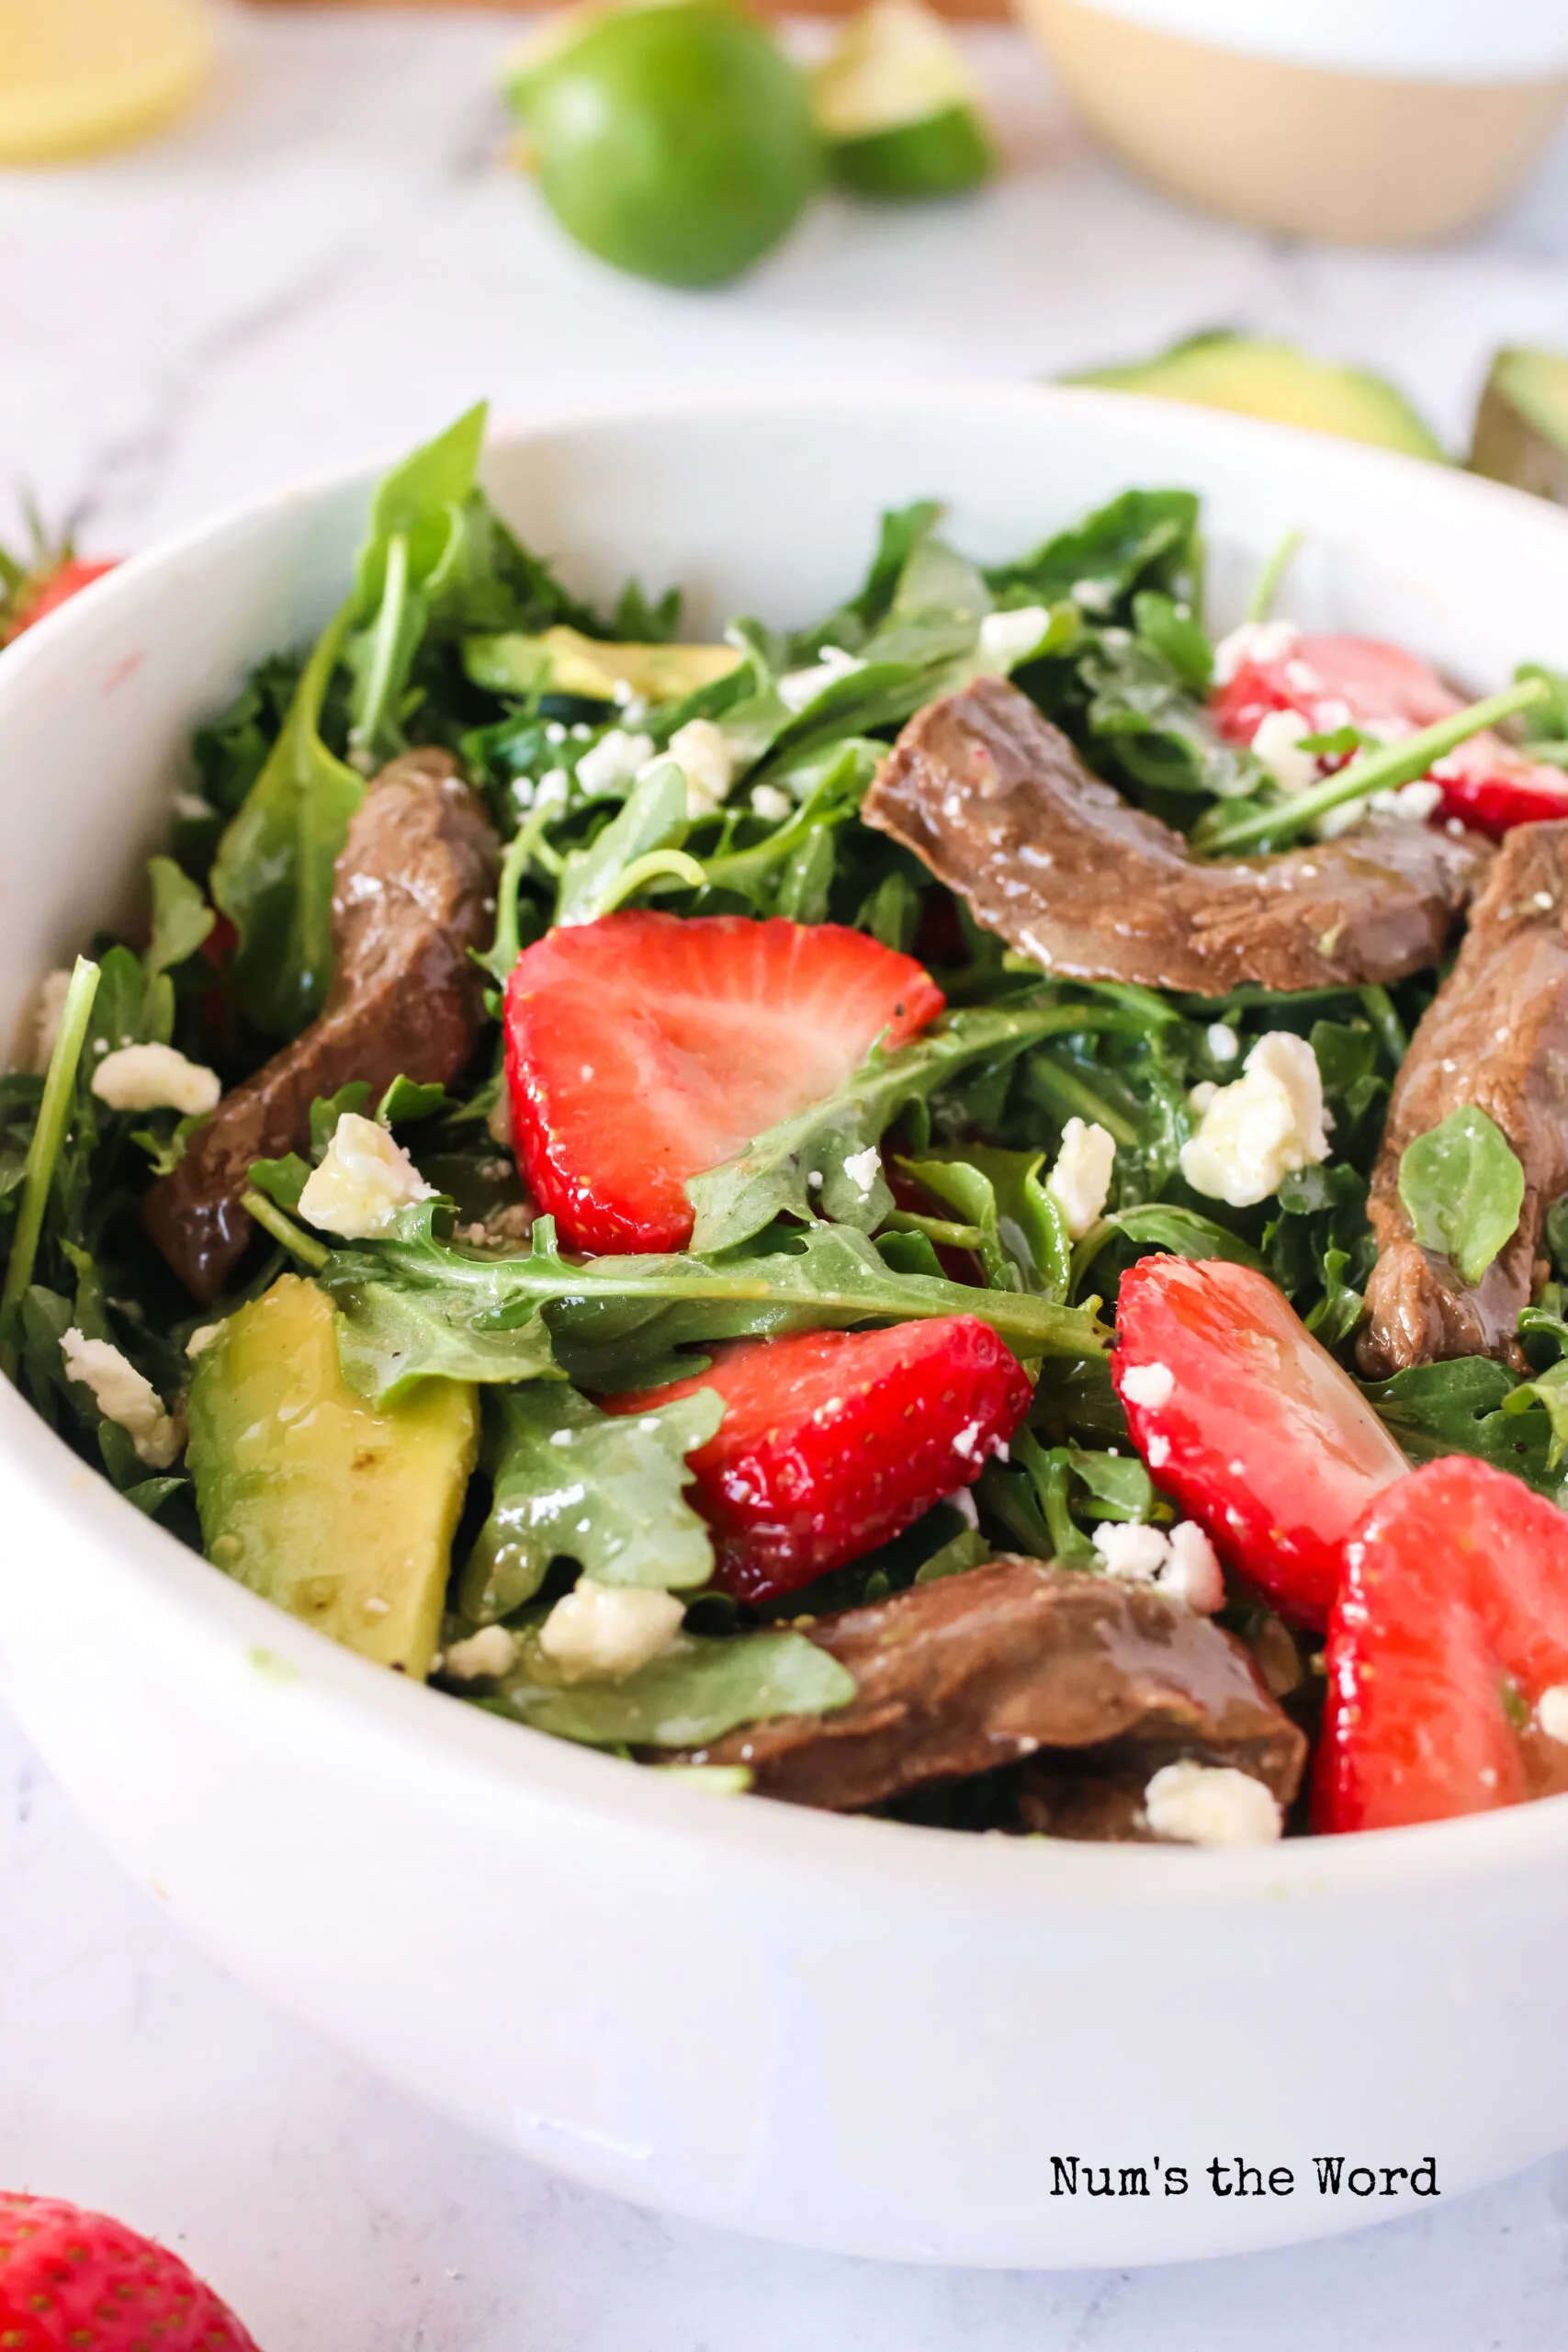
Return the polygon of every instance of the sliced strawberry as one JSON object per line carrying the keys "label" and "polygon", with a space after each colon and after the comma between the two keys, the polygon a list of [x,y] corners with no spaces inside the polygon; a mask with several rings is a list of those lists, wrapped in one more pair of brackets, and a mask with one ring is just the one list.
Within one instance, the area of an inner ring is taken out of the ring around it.
{"label": "sliced strawberry", "polygon": [[41,575],[25,582],[6,602],[5,611],[0,614],[0,643],[6,645],[114,568],[118,560],[85,560],[67,556]]}
{"label": "sliced strawberry", "polygon": [[1515,1478],[1472,1457],[1429,1462],[1376,1498],[1346,1545],[1346,1568],[1328,1629],[1326,1710],[1314,1791],[1314,1826],[1327,1832],[1388,1827],[1487,1811],[1568,1788],[1568,1516]]}
{"label": "sliced strawberry", "polygon": [[568,1246],[598,1252],[680,1250],[690,1238],[694,1221],[687,1180],[741,1153],[761,1131],[835,1091],[880,1038],[888,1049],[906,1043],[942,1012],[945,999],[916,961],[841,926],[628,911],[552,932],[521,956],[506,989],[506,1063],[518,1153],[534,1199],[557,1219]]}
{"label": "sliced strawberry", "polygon": [[1021,1366],[989,1325],[960,1316],[856,1333],[824,1331],[736,1342],[715,1349],[712,1368],[665,1388],[602,1400],[607,1411],[643,1412],[704,1388],[716,1388],[727,1402],[727,1413],[715,1438],[688,1457],[695,1480],[694,1502],[716,1532],[716,1582],[736,1597],[757,1602],[788,1592],[901,1532],[944,1495],[973,1483],[990,1457],[1003,1452],[1030,1406],[1032,1388]]}
{"label": "sliced strawberry", "polygon": [[1111,1371],[1134,1441],[1159,1486],[1204,1525],[1224,1561],[1288,1618],[1308,1626],[1324,1625],[1339,1580],[1341,1542],[1375,1495],[1407,1470],[1404,1458],[1347,1374],[1307,1331],[1277,1287],[1261,1273],[1231,1262],[1162,1256],[1139,1261],[1121,1279]]}
{"label": "sliced strawberry", "polygon": [[256,2352],[253,2339],[237,2319],[175,2255],[107,2217],[52,2199],[0,2191],[0,2346],[18,2346],[18,2352],[69,2352],[69,2347],[87,2346],[94,2352]]}
{"label": "sliced strawberry", "polygon": [[[1250,744],[1269,711],[1292,710],[1303,719],[1303,733],[1330,734],[1348,723],[1388,741],[1427,726],[1464,707],[1428,665],[1399,648],[1378,640],[1342,636],[1291,637],[1275,650],[1271,629],[1259,633],[1260,652],[1244,660],[1211,701],[1211,717],[1228,741]],[[1442,813],[1496,837],[1518,822],[1568,816],[1568,776],[1488,729],[1472,737],[1437,763],[1430,778],[1443,789]],[[1331,758],[1323,762],[1325,771],[1344,763]]]}

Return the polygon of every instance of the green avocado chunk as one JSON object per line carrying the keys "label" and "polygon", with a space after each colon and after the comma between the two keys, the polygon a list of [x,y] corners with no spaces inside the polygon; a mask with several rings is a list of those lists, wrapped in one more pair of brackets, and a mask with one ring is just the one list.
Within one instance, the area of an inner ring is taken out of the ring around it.
{"label": "green avocado chunk", "polygon": [[1493,361],[1475,419],[1468,468],[1473,471],[1558,503],[1568,505],[1568,355],[1522,348],[1498,351]]}
{"label": "green avocado chunk", "polygon": [[436,1645],[453,1540],[477,1453],[479,1421],[475,1389],[466,1383],[431,1377],[395,1406],[374,1408],[348,1388],[339,1364],[333,1306],[314,1283],[285,1274],[259,1299],[235,1312],[197,1360],[188,1397],[188,1455],[208,1557],[231,1576],[362,1656],[423,1681],[429,1673]]}
{"label": "green avocado chunk", "polygon": [[1215,333],[1196,336],[1147,361],[1087,370],[1064,379],[1067,382],[1144,393],[1254,416],[1440,461],[1446,454],[1416,412],[1393,386],[1371,373],[1324,362],[1287,343]]}
{"label": "green avocado chunk", "polygon": [[467,639],[464,649],[465,668],[471,683],[501,694],[556,694],[614,702],[629,695],[652,702],[678,701],[730,673],[745,657],[729,644],[640,644],[595,640],[562,624],[534,637],[515,632]]}

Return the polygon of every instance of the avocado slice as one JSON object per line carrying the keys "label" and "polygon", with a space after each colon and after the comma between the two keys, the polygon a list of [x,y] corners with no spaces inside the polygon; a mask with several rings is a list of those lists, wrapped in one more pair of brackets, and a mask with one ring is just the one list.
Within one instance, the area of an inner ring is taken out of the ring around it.
{"label": "avocado slice", "polygon": [[1568,504],[1568,355],[1517,347],[1501,350],[1495,356],[1478,408],[1468,464],[1471,470],[1562,504]]}
{"label": "avocado slice", "polygon": [[858,194],[889,199],[932,198],[969,190],[989,178],[997,166],[994,148],[981,111],[979,88],[965,59],[941,19],[918,0],[876,0],[849,21],[813,79],[814,114],[834,179]]}
{"label": "avocado slice", "polygon": [[1251,415],[1443,462],[1446,454],[1417,413],[1394,388],[1375,375],[1322,361],[1285,342],[1247,338],[1222,332],[1197,335],[1146,361],[1083,371],[1063,379],[1066,382],[1139,392]]}
{"label": "avocado slice", "polygon": [[375,1408],[347,1387],[339,1363],[333,1308],[324,1293],[308,1280],[286,1273],[262,1297],[231,1315],[195,1363],[187,1406],[188,1454],[208,1558],[237,1580],[373,1661],[423,1680],[435,1651],[454,1535],[477,1454],[479,1419],[475,1389],[466,1383],[430,1378],[395,1406]]}
{"label": "avocado slice", "polygon": [[464,649],[465,670],[471,683],[493,692],[516,695],[547,694],[609,702],[637,696],[651,702],[678,701],[730,673],[746,657],[728,644],[649,645],[595,640],[566,626],[556,626],[537,636],[512,633],[467,639]]}

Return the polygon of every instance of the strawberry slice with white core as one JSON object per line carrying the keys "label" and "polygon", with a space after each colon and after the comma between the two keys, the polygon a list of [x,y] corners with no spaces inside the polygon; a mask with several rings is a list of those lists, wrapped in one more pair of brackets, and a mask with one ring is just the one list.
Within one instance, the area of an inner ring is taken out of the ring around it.
{"label": "strawberry slice with white core", "polygon": [[716,1583],[738,1598],[761,1602],[795,1589],[902,1532],[942,1498],[974,1482],[992,1455],[1002,1454],[1031,1404],[1031,1385],[1020,1364],[991,1328],[973,1317],[954,1317],[862,1332],[818,1331],[716,1347],[710,1369],[659,1390],[600,1400],[614,1414],[643,1413],[706,1387],[719,1391],[728,1408],[716,1436],[688,1457],[695,1503],[716,1532]]}
{"label": "strawberry slice with white core", "polygon": [[[1272,742],[1271,715],[1288,711],[1300,718],[1300,735],[1331,735],[1348,724],[1388,743],[1396,741],[1461,710],[1464,705],[1428,665],[1395,645],[1350,636],[1302,636],[1290,623],[1269,623],[1240,628],[1221,646],[1210,716],[1226,741],[1259,747],[1259,729]],[[1491,730],[1483,730],[1438,761],[1426,779],[1441,789],[1441,813],[1496,838],[1518,822],[1568,817],[1568,775]],[[1344,766],[1348,754],[1325,756],[1313,763],[1320,774]]]}
{"label": "strawberry slice with white core", "polygon": [[522,954],[506,988],[506,1066],[517,1152],[533,1197],[556,1218],[567,1246],[593,1253],[681,1250],[694,1230],[687,1181],[741,1154],[761,1132],[835,1091],[879,1042],[889,1051],[908,1042],[943,1011],[944,998],[918,962],[848,928],[732,917],[688,918],[633,910],[553,932]]}
{"label": "strawberry slice with white core", "polygon": [[1428,1463],[1376,1498],[1345,1546],[1345,1574],[1330,1622],[1326,1656],[1327,1702],[1314,1789],[1314,1826],[1324,1832],[1392,1827],[1495,1809],[1568,1790],[1568,1516],[1515,1478],[1474,1458],[1462,1456]]}
{"label": "strawberry slice with white core", "polygon": [[1348,1375],[1305,1329],[1279,1289],[1259,1272],[1226,1261],[1161,1256],[1139,1261],[1121,1279],[1111,1374],[1135,1442],[1156,1483],[1205,1527],[1223,1560],[1290,1620],[1314,1628],[1325,1624],[1340,1577],[1342,1541],[1378,1492],[1406,1473],[1405,1459]]}

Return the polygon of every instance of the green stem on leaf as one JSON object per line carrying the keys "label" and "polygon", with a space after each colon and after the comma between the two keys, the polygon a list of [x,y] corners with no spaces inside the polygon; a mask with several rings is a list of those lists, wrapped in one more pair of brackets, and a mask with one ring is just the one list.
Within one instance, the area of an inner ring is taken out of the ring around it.
{"label": "green stem on leaf", "polygon": [[64,1001],[25,1168],[22,1194],[0,1306],[0,1330],[7,1335],[0,1348],[0,1371],[15,1381],[19,1351],[11,1334],[17,1311],[32,1278],[48,1197],[70,1121],[77,1072],[100,977],[98,965],[78,956]]}
{"label": "green stem on leaf", "polygon": [[1404,740],[1355,758],[1343,769],[1287,800],[1226,824],[1223,819],[1210,829],[1205,821],[1193,835],[1194,845],[1205,855],[1225,854],[1260,841],[1272,842],[1299,832],[1333,808],[1375,792],[1393,789],[1424,776],[1433,764],[1470,738],[1550,698],[1551,688],[1543,679],[1529,680],[1472,705]]}
{"label": "green stem on leaf", "polygon": [[1304,533],[1298,527],[1292,527],[1285,533],[1265,562],[1256,581],[1245,612],[1246,623],[1256,626],[1267,621],[1287,571],[1303,544]]}
{"label": "green stem on leaf", "polygon": [[242,1195],[242,1205],[256,1223],[301,1263],[316,1272],[324,1267],[333,1254],[330,1249],[309,1236],[274,1203],[257,1190],[248,1188]]}

